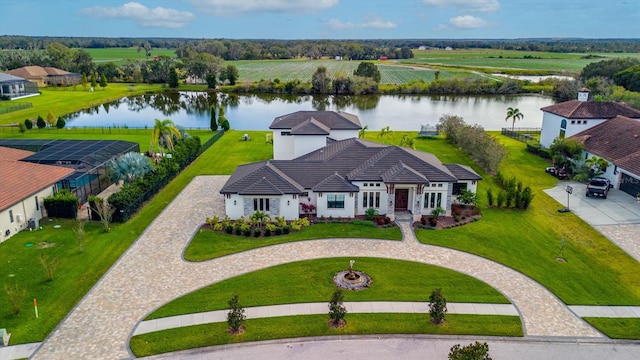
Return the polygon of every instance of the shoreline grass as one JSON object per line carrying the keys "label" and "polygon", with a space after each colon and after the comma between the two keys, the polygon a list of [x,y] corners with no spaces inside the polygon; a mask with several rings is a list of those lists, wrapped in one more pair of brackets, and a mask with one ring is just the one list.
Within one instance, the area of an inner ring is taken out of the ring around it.
{"label": "shoreline grass", "polygon": [[446,322],[441,325],[434,325],[429,320],[428,314],[368,313],[346,314],[346,325],[342,328],[334,329],[327,324],[328,315],[311,315],[267,318],[246,320],[246,332],[235,336],[227,333],[227,323],[215,323],[178,328],[140,335],[132,337],[130,341],[131,350],[138,357],[202,347],[256,341],[317,336],[377,334],[418,334],[502,336],[519,337],[523,336],[522,326],[519,318],[514,316],[468,315],[449,314],[446,318]]}
{"label": "shoreline grass", "polygon": [[[227,301],[235,294],[239,295],[243,305],[248,307],[296,303],[327,302],[336,287],[333,283],[333,276],[340,271],[347,269],[351,258],[336,257],[287,263],[237,276],[203,288],[185,295],[166,304],[149,315],[146,320],[189,313],[196,313],[224,309],[228,307]],[[372,278],[372,285],[365,290],[345,292],[345,301],[419,301],[428,302],[431,290],[440,287],[449,302],[510,303],[501,293],[485,283],[468,275],[433,265],[399,260],[379,258],[356,257],[355,269],[365,272]]]}
{"label": "shoreline grass", "polygon": [[289,242],[329,238],[365,238],[389,240],[402,240],[402,234],[398,226],[380,228],[358,224],[344,223],[317,223],[289,234],[261,238],[257,239],[249,237],[227,234],[205,229],[196,233],[184,253],[185,260],[196,262],[204,261],[231,254],[267,246]]}

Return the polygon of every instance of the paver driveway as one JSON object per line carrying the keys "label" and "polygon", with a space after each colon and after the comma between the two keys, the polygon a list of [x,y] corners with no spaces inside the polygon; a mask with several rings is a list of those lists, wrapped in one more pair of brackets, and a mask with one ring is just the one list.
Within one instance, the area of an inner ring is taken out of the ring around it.
{"label": "paver driveway", "polygon": [[183,260],[181,254],[206,217],[223,214],[222,198],[218,191],[228,176],[201,176],[194,179],[166,208],[43,343],[36,353],[33,359],[119,359],[133,357],[127,347],[128,338],[138,322],[155,309],[173,299],[202,287],[237,275],[288,262],[336,256],[360,256],[402,259],[444,266],[473,276],[496,288],[509,298],[520,312],[527,336],[601,337],[602,335],[573,313],[551,293],[536,282],[518,272],[477,256],[449,249],[419,244],[413,235],[408,222],[400,222],[405,238],[403,242],[365,239],[329,239],[289,243],[257,249],[200,263],[190,263]]}

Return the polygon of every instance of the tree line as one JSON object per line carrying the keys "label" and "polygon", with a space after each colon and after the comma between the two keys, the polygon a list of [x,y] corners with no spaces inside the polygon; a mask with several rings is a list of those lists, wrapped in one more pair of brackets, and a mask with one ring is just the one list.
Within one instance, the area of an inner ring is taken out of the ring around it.
{"label": "tree line", "polygon": [[[12,36],[0,36],[0,49],[45,50],[51,43],[59,43],[71,48],[118,48],[137,47],[143,44],[155,48],[177,49],[182,48],[199,48],[227,60],[236,59],[272,59],[295,55],[313,57],[319,52],[322,56],[344,56],[357,60],[371,59],[382,54],[389,56],[396,56],[396,49],[416,49],[422,46],[429,48],[443,48],[447,47],[471,49],[475,48],[509,50],[557,52],[561,53],[580,52],[586,53],[601,52],[614,52],[623,53],[640,52],[640,39],[601,39],[555,38],[503,39],[381,39],[335,40],[324,39],[316,40],[232,39],[149,38],[99,37],[78,37]],[[388,49],[394,49],[391,53]]]}

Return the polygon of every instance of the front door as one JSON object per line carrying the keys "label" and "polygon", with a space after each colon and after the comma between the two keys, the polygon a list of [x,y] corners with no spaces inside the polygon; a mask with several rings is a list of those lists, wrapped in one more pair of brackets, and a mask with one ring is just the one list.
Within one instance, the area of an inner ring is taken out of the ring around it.
{"label": "front door", "polygon": [[396,189],[395,192],[395,208],[393,208],[397,211],[407,211],[408,209],[408,189]]}

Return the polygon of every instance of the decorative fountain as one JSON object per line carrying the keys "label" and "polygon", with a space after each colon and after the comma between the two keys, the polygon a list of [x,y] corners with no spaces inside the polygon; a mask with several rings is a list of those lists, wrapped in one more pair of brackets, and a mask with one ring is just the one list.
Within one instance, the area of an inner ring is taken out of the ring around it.
{"label": "decorative fountain", "polygon": [[371,285],[372,281],[370,277],[366,274],[361,271],[353,270],[353,265],[355,262],[355,260],[350,260],[348,270],[341,271],[335,275],[333,279],[335,285],[341,288],[349,290],[362,290],[367,288]]}

